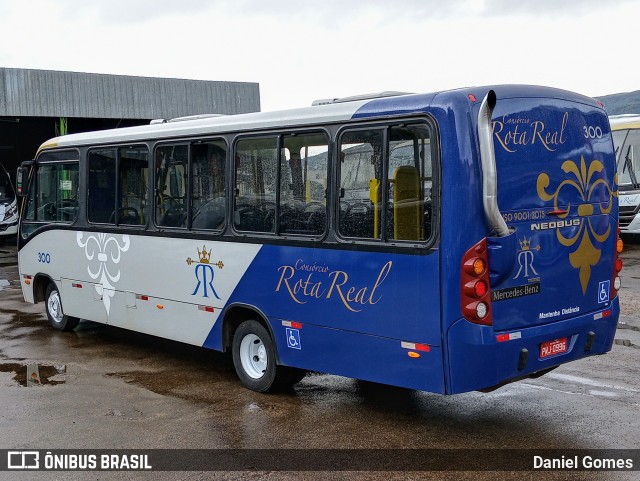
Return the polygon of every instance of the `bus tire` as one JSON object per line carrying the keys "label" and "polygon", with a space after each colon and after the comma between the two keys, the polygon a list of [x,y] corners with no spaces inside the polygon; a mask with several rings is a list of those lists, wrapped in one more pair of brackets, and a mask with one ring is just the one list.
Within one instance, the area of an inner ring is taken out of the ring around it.
{"label": "bus tire", "polygon": [[307,372],[286,366],[280,366],[276,364],[276,350],[274,342],[265,327],[255,320],[248,320],[239,325],[233,336],[232,349],[233,362],[237,375],[244,386],[256,392],[267,392],[290,386],[301,380]]}
{"label": "bus tire", "polygon": [[79,325],[79,318],[66,315],[63,311],[60,293],[56,286],[53,282],[48,285],[45,296],[45,301],[46,311],[49,323],[53,329],[60,331],[72,331]]}

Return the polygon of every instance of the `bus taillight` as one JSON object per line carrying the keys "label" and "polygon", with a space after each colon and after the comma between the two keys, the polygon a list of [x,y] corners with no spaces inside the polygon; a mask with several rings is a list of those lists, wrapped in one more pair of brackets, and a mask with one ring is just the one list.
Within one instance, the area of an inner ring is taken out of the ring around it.
{"label": "bus taillight", "polygon": [[474,287],[474,294],[479,298],[483,297],[487,292],[488,288],[487,284],[482,280],[479,280],[475,282]]}
{"label": "bus taillight", "polygon": [[462,260],[461,279],[461,307],[463,315],[467,320],[473,323],[485,325],[492,325],[491,301],[491,294],[490,290],[487,248],[487,243],[486,238],[469,249],[464,255]]}
{"label": "bus taillight", "polygon": [[623,267],[623,262],[619,256],[623,251],[624,245],[622,240],[620,237],[620,228],[618,227],[616,228],[617,234],[616,247],[614,255],[614,268],[611,285],[610,292],[610,299],[612,299],[616,296],[618,292],[621,287],[621,280],[619,274]]}

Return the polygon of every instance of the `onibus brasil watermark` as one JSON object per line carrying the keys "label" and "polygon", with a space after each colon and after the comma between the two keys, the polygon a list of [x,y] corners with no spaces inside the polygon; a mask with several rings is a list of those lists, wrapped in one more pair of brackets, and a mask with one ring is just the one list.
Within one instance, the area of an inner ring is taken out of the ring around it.
{"label": "onibus brasil watermark", "polygon": [[118,449],[60,449],[0,450],[0,471],[237,471],[363,471],[615,471],[640,471],[640,449],[353,449]]}

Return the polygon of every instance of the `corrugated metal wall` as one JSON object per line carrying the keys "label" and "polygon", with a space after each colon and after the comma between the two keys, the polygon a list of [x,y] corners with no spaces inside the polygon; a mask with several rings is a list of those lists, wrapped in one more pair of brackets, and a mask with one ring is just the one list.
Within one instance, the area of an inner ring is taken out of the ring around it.
{"label": "corrugated metal wall", "polygon": [[232,114],[260,111],[259,83],[204,81],[125,76],[25,69],[0,68],[0,116],[32,117],[60,117],[138,119],[168,118],[207,113]]}

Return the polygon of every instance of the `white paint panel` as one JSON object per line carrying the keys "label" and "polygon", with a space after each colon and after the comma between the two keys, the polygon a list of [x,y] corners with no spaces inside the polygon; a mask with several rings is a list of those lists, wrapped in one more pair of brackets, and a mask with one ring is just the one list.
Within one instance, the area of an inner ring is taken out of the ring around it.
{"label": "white paint panel", "polygon": [[[197,345],[202,345],[226,303],[261,248],[258,244],[177,239],[173,238],[62,231],[46,231],[34,237],[19,253],[20,273],[30,275],[45,274],[59,283],[62,278],[84,283],[83,289],[72,288],[71,281],[65,281],[61,293],[66,312],[71,315],[109,324]],[[214,307],[214,313],[199,310],[198,306]],[[48,254],[49,263],[38,262],[43,253]],[[136,300],[136,295],[149,297],[148,301]],[[100,309],[99,313],[93,311],[96,305]]]}
{"label": "white paint panel", "polygon": [[[65,314],[84,319],[89,319],[96,322],[107,323],[107,316],[101,299],[96,299],[95,292],[95,284],[62,278],[59,283],[59,286],[63,310]],[[82,288],[74,287],[74,285],[82,285]]]}

